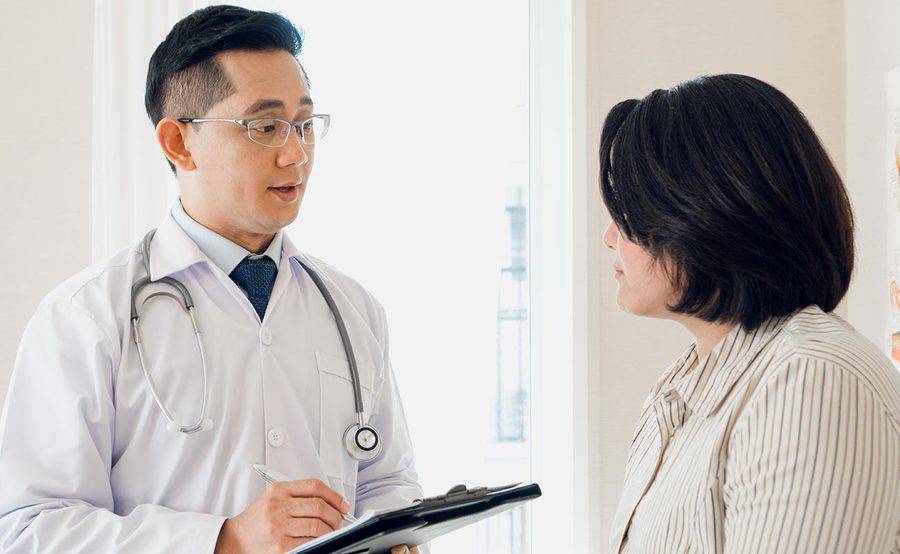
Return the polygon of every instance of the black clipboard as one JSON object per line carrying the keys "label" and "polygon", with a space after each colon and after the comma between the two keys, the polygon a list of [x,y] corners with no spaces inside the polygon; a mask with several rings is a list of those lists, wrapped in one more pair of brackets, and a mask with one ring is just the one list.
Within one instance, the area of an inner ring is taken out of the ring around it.
{"label": "black clipboard", "polygon": [[409,506],[377,514],[346,529],[340,530],[292,550],[289,554],[384,554],[390,552],[391,547],[404,544],[412,546],[426,543],[435,538],[524,504],[541,496],[539,484],[520,486],[512,485],[491,488],[485,487],[467,488],[463,485],[457,485],[444,495],[422,499]]}

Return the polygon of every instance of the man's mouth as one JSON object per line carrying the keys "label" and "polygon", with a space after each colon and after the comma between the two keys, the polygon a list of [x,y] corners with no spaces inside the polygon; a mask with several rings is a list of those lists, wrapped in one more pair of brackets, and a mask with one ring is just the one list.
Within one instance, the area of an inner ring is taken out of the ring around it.
{"label": "man's mouth", "polygon": [[288,202],[292,202],[299,197],[299,185],[302,183],[296,183],[296,184],[272,187],[268,189],[272,191],[281,199]]}

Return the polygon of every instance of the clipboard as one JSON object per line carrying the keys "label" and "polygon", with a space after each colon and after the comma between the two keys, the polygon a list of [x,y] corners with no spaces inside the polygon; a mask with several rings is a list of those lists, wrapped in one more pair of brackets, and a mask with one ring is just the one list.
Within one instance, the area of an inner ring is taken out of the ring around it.
{"label": "clipboard", "polygon": [[289,554],[387,554],[393,546],[405,544],[412,546],[426,543],[437,537],[478,522],[536,499],[542,495],[539,484],[520,485],[516,484],[498,487],[476,487],[470,489],[458,484],[443,495],[418,500],[406,507],[366,514],[355,523],[318,538],[290,551]]}

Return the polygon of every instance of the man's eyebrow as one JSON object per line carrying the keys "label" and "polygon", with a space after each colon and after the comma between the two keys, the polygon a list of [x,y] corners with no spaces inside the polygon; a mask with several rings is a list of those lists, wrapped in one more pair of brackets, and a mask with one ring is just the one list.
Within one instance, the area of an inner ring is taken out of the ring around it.
{"label": "man's eyebrow", "polygon": [[[273,109],[282,110],[285,106],[281,100],[273,99],[260,99],[245,110],[244,115],[250,115],[264,110]],[[313,100],[308,96],[301,98],[300,107],[313,106]]]}
{"label": "man's eyebrow", "polygon": [[250,115],[264,110],[273,109],[283,109],[285,104],[281,101],[276,99],[260,99],[245,110],[244,115]]}

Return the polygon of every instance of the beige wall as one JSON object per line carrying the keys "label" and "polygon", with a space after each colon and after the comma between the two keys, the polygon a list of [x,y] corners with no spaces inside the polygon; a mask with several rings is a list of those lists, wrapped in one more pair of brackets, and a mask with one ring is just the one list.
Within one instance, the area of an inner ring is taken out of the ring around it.
{"label": "beige wall", "polygon": [[887,166],[885,143],[887,130],[884,73],[890,68],[900,66],[900,3],[896,0],[852,0],[845,7],[846,33],[846,152],[845,175],[858,221],[856,275],[847,300],[849,321],[880,347],[884,342],[887,313],[887,254],[886,250],[887,226]]}
{"label": "beige wall", "polygon": [[82,1],[54,2],[51,10],[46,2],[23,0],[5,0],[0,19],[0,74],[6,76],[0,92],[0,103],[3,107],[4,132],[0,134],[0,165],[5,173],[0,185],[0,246],[4,259],[0,273],[0,381],[0,401],[5,398],[8,380],[22,332],[41,298],[62,280],[91,262],[90,228],[92,3]]}
{"label": "beige wall", "polygon": [[[590,146],[595,150],[604,114],[619,100],[643,96],[656,88],[665,88],[687,78],[707,73],[737,72],[756,76],[780,88],[804,110],[840,169],[844,163],[844,44],[843,7],[841,1],[791,1],[722,2],[717,0],[698,0],[693,2],[588,0],[588,102]],[[594,188],[589,250],[598,254],[589,270],[598,310],[591,319],[590,336],[597,338],[591,345],[591,481],[596,484],[591,514],[592,527],[590,553],[604,550],[621,486],[626,452],[640,406],[651,385],[671,361],[689,344],[689,335],[674,324],[635,318],[618,312],[614,298],[616,288],[610,258],[604,254],[600,234],[609,218],[600,206],[599,194]],[[590,159],[589,175],[596,180],[597,156]]]}

